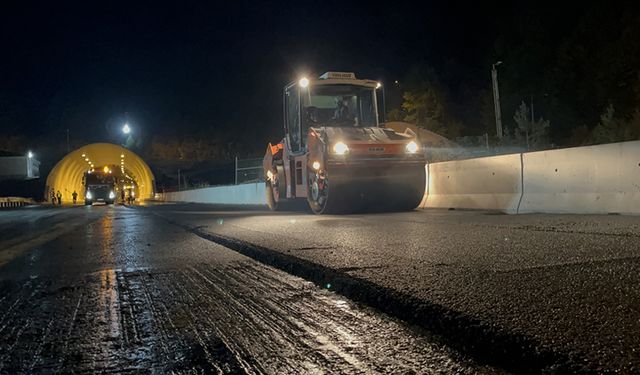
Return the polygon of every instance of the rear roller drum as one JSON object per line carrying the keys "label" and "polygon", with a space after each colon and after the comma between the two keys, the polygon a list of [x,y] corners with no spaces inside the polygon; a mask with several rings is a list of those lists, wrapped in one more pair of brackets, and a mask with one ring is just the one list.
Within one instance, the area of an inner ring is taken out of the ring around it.
{"label": "rear roller drum", "polygon": [[279,165],[275,168],[277,172],[271,179],[267,178],[265,183],[266,197],[267,204],[272,211],[277,211],[282,208],[283,201],[286,197],[286,191],[284,171],[284,167]]}

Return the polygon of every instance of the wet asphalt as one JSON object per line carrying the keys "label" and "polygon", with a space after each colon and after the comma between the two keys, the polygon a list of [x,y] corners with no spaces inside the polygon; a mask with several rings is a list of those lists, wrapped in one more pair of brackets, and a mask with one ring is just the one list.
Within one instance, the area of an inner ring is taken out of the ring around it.
{"label": "wet asphalt", "polygon": [[409,322],[443,338],[445,344],[479,361],[494,364],[513,372],[548,373],[638,373],[640,369],[640,217],[563,215],[528,215],[512,216],[480,211],[419,210],[411,212],[332,216],[315,216],[307,212],[272,213],[260,208],[233,208],[186,204],[141,208],[200,236],[296,275]]}
{"label": "wet asphalt", "polygon": [[[187,212],[177,206],[136,208],[99,206],[67,208],[43,208],[0,212],[0,373],[264,373],[273,374],[296,373],[502,373],[489,363],[454,346],[439,334],[391,316],[335,292],[333,285],[314,283],[244,255],[235,245],[221,246],[218,238],[208,237],[203,231],[234,228],[233,234],[252,241],[267,237],[277,251],[307,252],[315,262],[334,262],[339,256],[331,255],[346,245],[359,247],[365,244],[349,241],[356,217],[319,218],[305,214],[273,215],[258,211],[212,212],[210,207],[190,207]],[[322,246],[310,245],[322,237],[301,233],[303,225],[312,225],[315,220],[331,238]],[[356,256],[352,257],[349,272],[367,272]],[[292,227],[298,228],[285,235],[272,229]],[[345,225],[327,226],[323,220],[343,221]],[[390,261],[404,250],[397,246]],[[340,240],[339,231],[344,231],[346,237]]]}

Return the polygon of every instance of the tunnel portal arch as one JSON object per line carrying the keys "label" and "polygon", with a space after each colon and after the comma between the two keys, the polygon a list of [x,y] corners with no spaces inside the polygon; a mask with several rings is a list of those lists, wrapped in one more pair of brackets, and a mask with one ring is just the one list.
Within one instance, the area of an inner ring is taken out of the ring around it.
{"label": "tunnel portal arch", "polygon": [[[155,191],[155,180],[152,171],[142,158],[130,150],[118,145],[107,143],[94,143],[82,147],[69,153],[55,165],[49,174],[46,181],[46,190],[53,189],[61,192],[64,202],[71,202],[74,189],[78,194],[81,203],[84,189],[82,182],[84,173],[91,169],[91,163],[96,168],[103,166],[122,166],[136,181],[138,189],[137,196],[142,199],[153,198]],[[46,200],[50,198],[45,195]]]}

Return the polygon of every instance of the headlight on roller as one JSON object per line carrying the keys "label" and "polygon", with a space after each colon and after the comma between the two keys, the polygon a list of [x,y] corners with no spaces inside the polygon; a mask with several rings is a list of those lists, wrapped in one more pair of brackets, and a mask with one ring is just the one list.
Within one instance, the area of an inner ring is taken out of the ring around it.
{"label": "headlight on roller", "polygon": [[109,199],[114,199],[115,197],[115,193],[112,191],[110,191],[109,195]]}
{"label": "headlight on roller", "polygon": [[338,155],[344,155],[349,152],[349,148],[348,147],[345,143],[341,142],[338,142],[334,144],[333,149],[334,153]]}
{"label": "headlight on roller", "polygon": [[91,198],[92,200],[92,196],[91,192],[87,192],[85,196],[85,198],[90,200]]}
{"label": "headlight on roller", "polygon": [[411,141],[406,145],[405,149],[407,153],[414,154],[418,152],[419,148],[418,144],[414,141]]}

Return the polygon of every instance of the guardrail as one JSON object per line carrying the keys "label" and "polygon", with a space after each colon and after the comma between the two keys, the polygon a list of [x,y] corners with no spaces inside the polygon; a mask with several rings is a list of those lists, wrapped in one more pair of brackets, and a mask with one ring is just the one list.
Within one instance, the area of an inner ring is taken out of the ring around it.
{"label": "guardrail", "polygon": [[34,200],[32,198],[12,197],[0,197],[0,208],[14,208],[35,204]]}
{"label": "guardrail", "polygon": [[260,182],[264,182],[264,178],[262,162],[264,160],[261,158],[247,159],[238,159],[236,156],[235,161],[235,176],[234,181],[235,185],[247,183]]}

